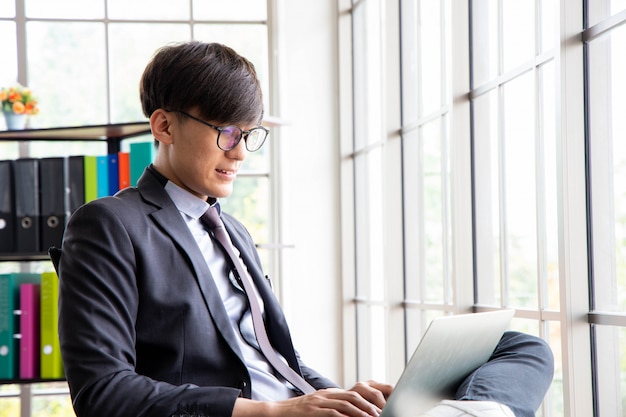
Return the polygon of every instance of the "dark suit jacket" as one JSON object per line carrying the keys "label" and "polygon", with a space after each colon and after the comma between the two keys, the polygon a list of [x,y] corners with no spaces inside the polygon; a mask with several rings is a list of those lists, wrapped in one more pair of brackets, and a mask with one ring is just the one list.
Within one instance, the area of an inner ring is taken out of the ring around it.
{"label": "dark suit jacket", "polygon": [[[222,416],[230,416],[237,396],[251,397],[250,377],[221,299],[202,254],[181,215],[163,187],[164,178],[149,167],[139,181],[137,188],[126,188],[113,197],[102,198],[85,205],[73,214],[64,235],[63,254],[59,267],[59,332],[63,361],[77,416],[150,416],[167,417],[180,414]],[[275,347],[288,361],[291,367],[299,372],[317,389],[337,386],[303,364],[294,349],[284,315],[263,273],[256,249],[246,229],[231,216],[222,212],[222,218],[235,246],[239,249],[264,300],[268,333]]]}

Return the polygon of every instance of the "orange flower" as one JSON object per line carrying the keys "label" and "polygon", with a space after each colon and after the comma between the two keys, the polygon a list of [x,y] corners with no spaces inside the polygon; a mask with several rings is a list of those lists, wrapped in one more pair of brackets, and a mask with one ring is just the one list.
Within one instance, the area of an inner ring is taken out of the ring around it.
{"label": "orange flower", "polygon": [[10,91],[9,94],[8,98],[9,102],[13,102],[14,103],[20,101],[22,98],[21,94],[15,91]]}
{"label": "orange flower", "polygon": [[18,101],[13,103],[12,108],[13,113],[20,114],[21,114],[25,113],[26,109],[26,106],[21,102]]}
{"label": "orange flower", "polygon": [[17,114],[23,114],[34,115],[39,113],[38,102],[33,96],[31,91],[29,88],[16,84],[18,85],[0,89],[0,110],[6,112],[11,112]]}
{"label": "orange flower", "polygon": [[25,105],[25,113],[30,115],[34,115],[38,113],[39,111],[38,107],[37,106],[37,102],[33,100]]}

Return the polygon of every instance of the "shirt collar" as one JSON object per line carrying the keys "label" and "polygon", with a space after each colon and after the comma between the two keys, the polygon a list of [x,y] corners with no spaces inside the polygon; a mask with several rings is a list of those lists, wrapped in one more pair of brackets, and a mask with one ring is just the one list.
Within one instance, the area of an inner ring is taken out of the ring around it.
{"label": "shirt collar", "polygon": [[176,206],[179,211],[195,219],[199,219],[210,206],[216,206],[219,214],[221,210],[219,203],[216,199],[209,199],[212,203],[212,204],[195,196],[177,185],[171,181],[167,181],[164,188]]}

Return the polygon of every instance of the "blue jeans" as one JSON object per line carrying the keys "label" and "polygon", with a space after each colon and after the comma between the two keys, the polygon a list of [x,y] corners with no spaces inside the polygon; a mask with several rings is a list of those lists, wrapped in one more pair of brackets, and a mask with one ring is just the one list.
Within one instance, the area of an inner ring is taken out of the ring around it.
{"label": "blue jeans", "polygon": [[490,359],[465,379],[456,392],[455,399],[460,400],[469,400],[492,401],[507,405],[517,417],[534,417],[552,381],[554,370],[554,361],[551,349],[543,339],[523,333],[513,332],[506,332],[503,336]]}

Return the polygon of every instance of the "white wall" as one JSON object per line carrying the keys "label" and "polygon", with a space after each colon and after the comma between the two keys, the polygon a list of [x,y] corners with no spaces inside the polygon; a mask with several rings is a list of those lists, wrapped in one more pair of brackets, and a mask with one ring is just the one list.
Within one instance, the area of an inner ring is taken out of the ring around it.
{"label": "white wall", "polygon": [[296,247],[284,251],[284,268],[281,275],[280,290],[284,309],[291,327],[295,345],[306,363],[342,385],[341,365],[340,254],[339,227],[339,160],[337,70],[337,8],[335,0],[317,0],[313,2],[286,0],[274,0],[277,33],[273,37],[279,40],[275,48],[277,67],[279,99],[271,113],[289,122],[279,130],[280,152],[279,156],[282,217],[282,242]]}

